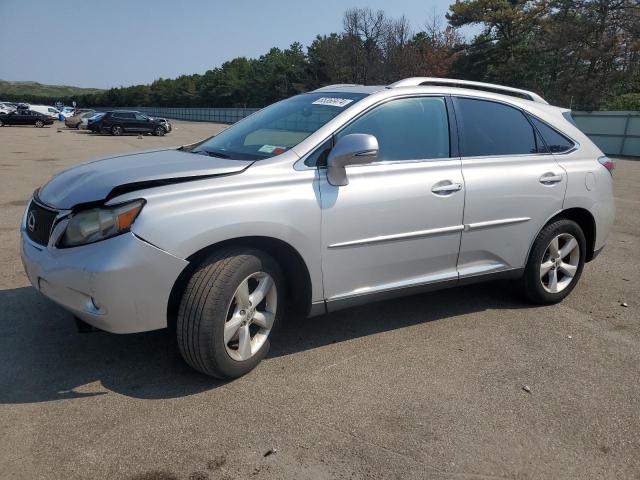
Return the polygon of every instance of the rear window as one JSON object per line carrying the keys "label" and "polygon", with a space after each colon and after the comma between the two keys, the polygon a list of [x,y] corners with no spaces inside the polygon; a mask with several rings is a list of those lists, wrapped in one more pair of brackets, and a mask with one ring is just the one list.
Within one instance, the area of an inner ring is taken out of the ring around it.
{"label": "rear window", "polygon": [[560,153],[568,151],[574,147],[574,143],[556,130],[534,117],[529,117],[542,137],[545,145],[543,146],[541,150],[546,153]]}
{"label": "rear window", "polygon": [[123,119],[133,119],[135,118],[135,114],[131,112],[116,112],[112,114],[113,117]]}

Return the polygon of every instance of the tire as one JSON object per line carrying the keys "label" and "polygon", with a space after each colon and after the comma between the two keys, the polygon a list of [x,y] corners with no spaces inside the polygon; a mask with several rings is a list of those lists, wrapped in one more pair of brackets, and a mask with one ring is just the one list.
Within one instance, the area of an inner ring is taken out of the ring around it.
{"label": "tire", "polygon": [[153,132],[153,135],[156,136],[164,136],[166,132],[163,126],[156,126]]}
{"label": "tire", "polygon": [[4,125],[4,123],[2,119],[0,119],[0,127],[3,127]]}
{"label": "tire", "polygon": [[[270,256],[258,250],[241,247],[227,247],[205,259],[192,275],[183,293],[178,312],[176,327],[177,342],[182,356],[191,367],[204,374],[222,379],[237,378],[251,371],[266,355],[269,349],[269,335],[278,324],[283,313],[285,284],[283,275],[279,266]],[[259,287],[263,287],[267,294],[260,299]],[[248,296],[240,293],[246,281]],[[252,299],[258,303],[252,307],[248,301]]]}
{"label": "tire", "polygon": [[36,128],[42,128],[44,126],[44,122],[41,120],[36,120],[35,124],[34,124]]}
{"label": "tire", "polygon": [[122,135],[123,132],[123,128],[119,125],[113,125],[110,130],[111,135],[116,136],[118,136]]}
{"label": "tire", "polygon": [[566,219],[559,219],[545,226],[538,235],[532,247],[522,280],[522,292],[529,301],[536,304],[555,304],[567,297],[575,287],[579,280],[584,266],[586,254],[586,242],[584,234],[579,225],[573,221]]}
{"label": "tire", "polygon": [[76,126],[76,128],[77,130],[81,130],[81,125],[82,125],[80,121]]}

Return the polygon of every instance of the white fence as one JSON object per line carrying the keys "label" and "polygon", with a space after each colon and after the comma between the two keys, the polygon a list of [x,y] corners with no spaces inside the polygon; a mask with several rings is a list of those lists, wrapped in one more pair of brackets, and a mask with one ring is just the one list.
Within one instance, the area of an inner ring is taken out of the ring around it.
{"label": "white fence", "polygon": [[604,152],[609,155],[624,156],[640,156],[640,112],[635,111],[612,111],[582,112],[576,111],[571,114],[579,128]]}

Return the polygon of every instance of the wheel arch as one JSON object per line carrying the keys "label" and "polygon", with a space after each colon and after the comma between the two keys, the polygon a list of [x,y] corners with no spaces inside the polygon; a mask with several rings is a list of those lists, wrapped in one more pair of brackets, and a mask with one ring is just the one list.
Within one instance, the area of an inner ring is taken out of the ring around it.
{"label": "wheel arch", "polygon": [[248,236],[227,239],[202,248],[185,259],[190,262],[176,280],[170,293],[167,310],[167,324],[170,328],[174,328],[181,298],[189,279],[195,270],[205,258],[218,249],[231,246],[242,246],[260,250],[273,257],[283,270],[287,286],[287,298],[292,306],[295,313],[307,316],[311,307],[312,287],[309,269],[301,254],[287,242],[273,237],[261,236]]}
{"label": "wheel arch", "polygon": [[538,231],[532,240],[527,257],[528,259],[535,240],[543,229],[550,223],[559,219],[566,219],[571,220],[577,223],[584,233],[587,246],[586,258],[585,261],[588,262],[594,258],[594,254],[596,235],[596,224],[595,219],[589,210],[579,207],[573,207],[561,211],[555,214],[544,223]]}

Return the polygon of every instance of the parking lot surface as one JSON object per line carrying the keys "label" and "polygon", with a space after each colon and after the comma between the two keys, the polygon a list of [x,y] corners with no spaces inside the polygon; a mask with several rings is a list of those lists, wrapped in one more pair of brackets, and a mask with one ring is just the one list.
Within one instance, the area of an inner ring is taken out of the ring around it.
{"label": "parking lot surface", "polygon": [[506,282],[476,285],[379,303],[311,319],[292,318],[273,340],[270,356],[248,375],[234,382],[222,383],[192,372],[182,361],[169,335],[163,331],[121,336],[102,333],[78,334],[70,315],[37,293],[28,283],[19,258],[18,222],[32,192],[55,172],[88,158],[135,150],[190,143],[217,132],[221,125],[179,122],[166,137],[102,136],[62,129],[58,122],[51,128],[0,127],[0,453],[0,478],[17,479],[187,479],[266,478],[272,479],[377,478],[481,479],[502,478],[533,479],[640,478],[640,161],[619,159],[615,176],[617,219],[604,252],[585,268],[582,279],[570,297],[555,307],[534,307],[520,301]]}

